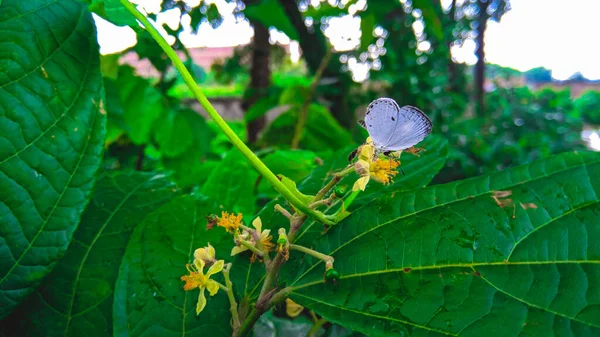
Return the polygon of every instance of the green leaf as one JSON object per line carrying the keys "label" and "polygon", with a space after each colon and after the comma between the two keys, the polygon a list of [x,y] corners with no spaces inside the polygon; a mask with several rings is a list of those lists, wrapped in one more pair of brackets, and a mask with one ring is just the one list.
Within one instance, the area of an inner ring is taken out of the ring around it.
{"label": "green leaf", "polygon": [[463,336],[567,335],[580,336],[597,336],[600,332],[600,246],[596,244],[600,235],[598,224],[600,220],[600,154],[584,152],[563,154],[512,169],[462,181],[382,197],[358,210],[331,230],[327,236],[313,243],[314,248],[335,258],[335,268],[342,274],[337,286],[323,283],[324,264],[305,261],[311,267],[290,284],[293,288],[291,299],[341,325],[376,336],[393,334],[418,335],[425,334]]}
{"label": "green leaf", "polygon": [[274,108],[277,104],[276,100],[275,100],[274,96],[268,96],[260,99],[249,108],[244,116],[244,121],[247,123],[251,122],[260,117],[264,115],[270,110]]}
{"label": "green leaf", "polygon": [[133,143],[137,145],[148,143],[151,138],[153,125],[164,112],[166,115],[166,104],[163,95],[145,79],[135,75],[131,67],[121,67],[118,81],[121,100],[124,112],[123,118],[127,129],[126,130]]}
{"label": "green leaf", "polygon": [[36,288],[66,251],[90,195],[100,163],[106,122],[103,99],[98,48],[94,23],[84,4],[78,1],[33,1],[5,0],[0,8],[0,70],[0,167],[0,270],[0,317],[7,315]]}
{"label": "green leaf", "polygon": [[118,26],[129,26],[133,28],[137,28],[138,26],[136,19],[127,10],[121,3],[120,0],[104,0],[100,1],[94,0],[94,3],[100,2],[104,2],[104,11],[109,21]]}
{"label": "green leaf", "polygon": [[245,16],[251,21],[257,21],[267,27],[274,27],[287,35],[291,40],[298,40],[298,33],[283,8],[277,0],[261,0],[256,4],[247,6],[244,11]]}
{"label": "green leaf", "polygon": [[[317,104],[311,104],[308,110],[306,123],[300,141],[300,147],[307,150],[320,151],[328,149],[340,149],[352,143],[352,138],[349,132],[345,129],[334,119],[326,108]],[[295,126],[297,122],[300,107],[295,106],[285,113],[276,118],[267,129],[260,140],[270,145],[289,146],[295,130]]]}
{"label": "green leaf", "polygon": [[[197,201],[187,195],[174,199],[146,217],[143,223],[136,228],[131,238],[121,265],[116,285],[114,307],[114,335],[119,337],[124,336],[145,336],[152,335],[168,337],[173,336],[231,336],[229,304],[226,294],[221,290],[212,297],[206,292],[208,302],[204,311],[197,316],[195,311],[199,290],[184,291],[180,276],[187,274],[186,264],[192,262],[194,249],[206,246],[209,241],[216,250],[217,259],[228,258],[233,243],[230,235],[220,228],[207,231],[205,216],[218,211],[216,205],[208,201]],[[223,285],[223,278],[220,273],[212,277]]]}
{"label": "green leaf", "polygon": [[11,317],[6,324],[14,324],[8,330],[19,331],[19,336],[79,336],[84,330],[86,336],[111,336],[113,291],[119,268],[130,234],[146,215],[168,201],[177,194],[174,185],[163,175],[126,171],[107,175],[98,180],[92,200],[82,216],[82,224],[75,233],[73,243],[63,258],[41,286]]}
{"label": "green leaf", "polygon": [[188,109],[181,111],[169,111],[161,118],[157,122],[155,133],[155,139],[158,144],[160,151],[166,156],[174,157],[183,153],[191,147],[193,142],[194,134],[188,118],[185,114],[190,113]]}
{"label": "green leaf", "polygon": [[247,217],[252,216],[256,210],[256,204],[255,185],[258,178],[258,174],[242,154],[237,149],[233,149],[226,154],[218,167],[213,170],[204,185],[201,191],[204,195],[210,198],[219,204],[222,209],[228,212],[242,213]]}
{"label": "green leaf", "polygon": [[310,195],[306,195],[300,192],[297,188],[296,183],[292,180],[284,176],[280,175],[278,175],[278,177],[281,181],[284,186],[297,198],[303,203],[307,205],[314,199],[314,196]]}
{"label": "green leaf", "polygon": [[[302,150],[279,150],[268,154],[262,160],[269,169],[279,175],[280,174],[285,176],[294,181],[299,181],[303,179],[317,166],[318,159],[314,152]],[[269,182],[265,180],[261,180],[259,187],[259,191],[268,195],[272,198],[276,198],[278,194],[273,188]]]}

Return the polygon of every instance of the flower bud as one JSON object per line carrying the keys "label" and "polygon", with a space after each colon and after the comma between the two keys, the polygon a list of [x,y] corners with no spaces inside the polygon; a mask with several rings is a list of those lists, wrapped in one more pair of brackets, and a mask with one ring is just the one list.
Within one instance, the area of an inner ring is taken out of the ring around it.
{"label": "flower bud", "polygon": [[216,253],[214,248],[208,242],[208,246],[203,248],[199,248],[195,250],[194,255],[194,259],[199,261],[200,260],[204,261],[206,265],[209,265],[213,263],[215,259],[215,255]]}

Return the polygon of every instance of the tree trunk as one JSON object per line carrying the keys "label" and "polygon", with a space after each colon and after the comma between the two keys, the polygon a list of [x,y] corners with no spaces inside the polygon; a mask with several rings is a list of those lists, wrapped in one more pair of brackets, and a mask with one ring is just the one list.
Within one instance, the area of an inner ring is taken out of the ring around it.
{"label": "tree trunk", "polygon": [[474,69],[475,99],[478,116],[484,115],[485,105],[484,98],[485,92],[484,88],[485,78],[485,61],[484,40],[485,32],[489,15],[487,11],[491,0],[486,1],[484,0],[479,0],[479,11],[477,31],[478,32],[477,39],[477,45],[475,53],[478,59]]}
{"label": "tree trunk", "polygon": [[[266,96],[270,82],[271,71],[270,70],[270,52],[269,33],[268,29],[261,24],[253,21],[252,23],[254,31],[254,35],[252,45],[252,57],[250,73],[250,83],[249,87],[246,91],[242,105],[242,108],[247,112],[252,105],[261,98]],[[246,126],[249,144],[257,141],[259,132],[264,128],[267,116],[263,115],[250,122]]]}
{"label": "tree trunk", "polygon": [[[295,0],[278,0],[299,35],[299,44],[304,58],[311,73],[315,74],[326,54],[327,50],[326,39],[317,24],[312,33],[305,24],[301,13]],[[356,125],[353,114],[348,107],[346,100],[347,93],[349,89],[349,85],[352,81],[347,73],[342,73],[340,69],[341,65],[338,58],[334,56],[329,64],[323,73],[322,78],[327,78],[334,77],[338,80],[330,90],[325,90],[320,94],[331,104],[329,108],[334,118],[343,126],[350,128]]]}

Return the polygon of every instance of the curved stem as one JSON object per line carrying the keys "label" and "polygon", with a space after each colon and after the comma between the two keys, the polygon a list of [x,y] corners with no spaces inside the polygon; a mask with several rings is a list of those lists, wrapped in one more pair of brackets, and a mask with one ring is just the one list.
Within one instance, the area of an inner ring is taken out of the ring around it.
{"label": "curved stem", "polygon": [[242,239],[239,239],[240,244],[244,246],[257,255],[262,258],[265,255],[262,250],[260,250],[253,245],[253,244]]}
{"label": "curved stem", "polygon": [[334,48],[330,47],[327,52],[320,65],[316,72],[310,87],[309,92],[299,113],[298,119],[293,137],[292,139],[291,146],[292,149],[297,149],[302,135],[302,132],[307,120],[309,107],[314,95],[317,86],[327,65],[333,54],[333,49]]}
{"label": "curved stem", "polygon": [[292,192],[287,189],[270,169],[252,152],[228,125],[215,109],[202,92],[185,66],[173,49],[146,16],[139,11],[129,0],[120,0],[122,5],[138,20],[139,20],[153,38],[168,56],[200,104],[217,125],[225,134],[231,142],[249,161],[260,174],[267,179],[276,190],[297,209],[326,224],[330,224],[330,220],[326,219],[322,213],[309,208],[306,204],[302,203]]}

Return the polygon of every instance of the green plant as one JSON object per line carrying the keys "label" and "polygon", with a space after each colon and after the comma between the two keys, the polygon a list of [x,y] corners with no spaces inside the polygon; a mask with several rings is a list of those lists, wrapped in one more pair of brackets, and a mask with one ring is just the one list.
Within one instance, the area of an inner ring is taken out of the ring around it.
{"label": "green plant", "polygon": [[[598,222],[600,218],[600,155],[586,151],[563,153],[503,171],[441,185],[426,186],[443,167],[449,150],[445,138],[434,134],[421,144],[426,150],[417,157],[406,153],[398,160],[373,156],[370,144],[349,144],[332,153],[285,150],[251,151],[206,99],[185,65],[144,15],[126,0],[93,1],[93,6],[102,5],[111,20],[134,23],[133,13],[173,63],[198,100],[212,118],[215,131],[226,137],[234,146],[199,185],[180,187],[168,173],[140,172],[128,169],[100,172],[106,135],[106,118],[108,102],[108,91],[121,95],[140,94],[158,105],[162,102],[147,83],[133,80],[138,90],[103,82],[93,22],[87,6],[77,0],[1,1],[0,6],[0,32],[0,43],[11,51],[0,55],[0,121],[0,239],[0,306],[2,336],[205,336],[248,336],[259,319],[284,303],[311,314],[315,334],[328,322],[374,336],[407,335],[500,336],[524,334],[594,336],[600,334],[600,322]],[[190,125],[179,120],[186,112],[171,110],[159,129],[126,122],[137,116],[124,105],[122,130],[135,134],[130,140],[140,143],[153,139],[161,148],[161,155],[179,156],[189,150],[188,141],[174,147],[173,133]],[[277,194],[256,214],[256,199],[261,180],[269,183]],[[358,157],[349,163],[347,154],[359,147]],[[138,107],[141,114],[155,114],[146,107]],[[300,167],[285,166],[291,157]],[[207,139],[196,143],[209,147]]]}

